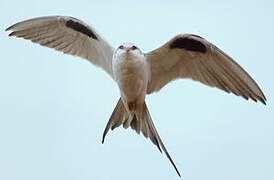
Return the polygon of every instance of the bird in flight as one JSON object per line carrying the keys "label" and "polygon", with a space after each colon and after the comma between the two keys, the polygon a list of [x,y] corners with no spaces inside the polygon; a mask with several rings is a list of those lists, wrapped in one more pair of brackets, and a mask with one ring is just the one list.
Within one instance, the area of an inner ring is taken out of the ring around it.
{"label": "bird in flight", "polygon": [[160,47],[147,53],[142,52],[137,46],[131,43],[123,43],[115,49],[105,40],[101,37],[95,29],[82,21],[72,17],[64,16],[48,16],[29,19],[10,26],[7,30],[12,32],[8,36],[15,36],[30,40],[35,43],[61,51],[65,53],[81,57],[100,67],[108,73],[118,85],[120,92],[120,97],[103,133],[102,143],[104,143],[105,137],[109,130],[112,130],[121,125],[125,128],[132,127],[138,134],[142,133],[145,137],[150,139],[158,148],[160,152],[164,152],[180,177],[181,175],[163,143],[154,125],[145,101],[145,96],[158,91],[171,81],[181,78],[194,80],[209,86],[218,88],[229,93],[231,92],[246,99],[251,99],[255,101],[259,101],[265,104],[266,99],[262,91],[257,84],[245,70],[230,57],[217,47],[203,38],[199,36],[191,34],[181,34],[177,35]]}

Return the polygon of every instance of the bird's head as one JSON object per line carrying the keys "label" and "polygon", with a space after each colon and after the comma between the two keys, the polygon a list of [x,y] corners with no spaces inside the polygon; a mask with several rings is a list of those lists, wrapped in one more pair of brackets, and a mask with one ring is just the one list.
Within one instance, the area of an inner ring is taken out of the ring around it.
{"label": "bird's head", "polygon": [[132,43],[123,43],[122,45],[118,46],[118,47],[115,52],[116,59],[118,57],[143,57],[144,55],[138,47]]}

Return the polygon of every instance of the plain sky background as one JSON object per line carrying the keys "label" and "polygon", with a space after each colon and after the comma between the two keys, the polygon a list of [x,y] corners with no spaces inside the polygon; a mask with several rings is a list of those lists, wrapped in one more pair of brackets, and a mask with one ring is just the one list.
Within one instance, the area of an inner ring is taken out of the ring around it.
{"label": "plain sky background", "polygon": [[180,179],[166,158],[152,143],[141,136],[136,135],[134,131],[120,128],[108,134],[105,144],[101,144],[102,133],[119,97],[118,87],[107,74],[86,61],[19,39],[8,37],[4,29],[17,22],[34,17],[52,15],[69,15],[80,19],[91,25],[115,47],[126,41],[134,42],[145,52],[158,47],[178,33],[193,33],[204,37],[215,44],[235,59],[258,83],[268,99],[267,106],[240,98],[189,80],[182,80],[171,83],[159,92],[147,97],[147,103],[156,126],[166,146],[182,174],[184,180],[246,180],[274,180],[274,116],[273,107],[274,71],[274,44],[274,0],[240,1],[236,0],[222,1],[187,1],[183,0],[173,1],[130,1],[52,0],[39,1],[35,0],[13,1],[1,0],[0,23],[0,49],[1,53],[0,70],[0,180],[9,180],[129,180],[151,179],[176,180]]}

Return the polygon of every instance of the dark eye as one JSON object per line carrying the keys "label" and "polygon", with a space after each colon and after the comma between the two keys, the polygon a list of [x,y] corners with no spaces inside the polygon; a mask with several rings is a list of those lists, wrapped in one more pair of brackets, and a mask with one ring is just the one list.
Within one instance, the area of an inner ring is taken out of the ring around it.
{"label": "dark eye", "polygon": [[132,50],[136,50],[138,48],[136,46],[132,46],[131,48]]}
{"label": "dark eye", "polygon": [[122,49],[124,49],[124,47],[125,46],[121,45],[117,48]]}

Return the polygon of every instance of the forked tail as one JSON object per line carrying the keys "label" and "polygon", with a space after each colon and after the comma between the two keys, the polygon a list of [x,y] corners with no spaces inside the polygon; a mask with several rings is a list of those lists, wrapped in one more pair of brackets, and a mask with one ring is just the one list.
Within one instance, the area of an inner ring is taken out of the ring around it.
{"label": "forked tail", "polygon": [[125,108],[123,102],[120,98],[107,124],[103,134],[102,143],[104,143],[105,137],[109,130],[110,129],[112,130],[119,126],[123,124],[124,129],[129,127],[129,126],[133,129],[134,129],[139,135],[141,131],[142,133],[146,138],[150,138],[151,141],[157,146],[161,153],[163,150],[169,160],[175,169],[178,175],[181,177],[180,173],[177,168],[164,145],[154,125],[146,105],[146,103],[144,103],[142,107],[137,108],[136,113],[132,114],[128,113]]}

